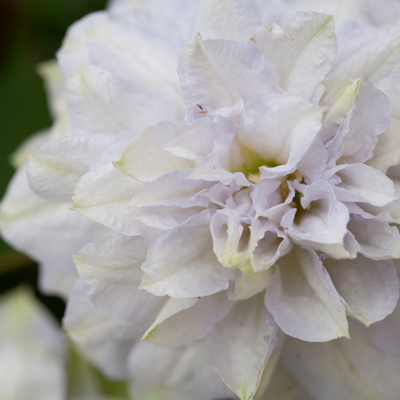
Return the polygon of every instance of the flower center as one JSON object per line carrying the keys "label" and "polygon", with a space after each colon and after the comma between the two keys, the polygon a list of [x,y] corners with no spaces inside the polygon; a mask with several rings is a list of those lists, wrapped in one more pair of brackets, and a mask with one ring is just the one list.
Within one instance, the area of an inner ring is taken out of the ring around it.
{"label": "flower center", "polygon": [[237,139],[235,144],[239,151],[238,155],[240,159],[239,163],[232,167],[232,172],[243,172],[249,181],[253,183],[257,183],[261,182],[260,175],[259,167],[264,166],[272,168],[279,165],[276,161],[271,159],[267,160],[258,154],[252,149],[246,145],[239,139]]}

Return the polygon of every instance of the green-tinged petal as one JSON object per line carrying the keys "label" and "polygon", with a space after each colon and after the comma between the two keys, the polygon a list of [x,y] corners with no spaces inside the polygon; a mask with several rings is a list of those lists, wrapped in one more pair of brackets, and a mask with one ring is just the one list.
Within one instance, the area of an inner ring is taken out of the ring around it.
{"label": "green-tinged petal", "polygon": [[270,281],[274,271],[274,268],[267,269],[269,270],[258,272],[244,271],[243,276],[238,278],[235,283],[235,289],[232,298],[233,301],[246,300],[262,291],[266,288]]}
{"label": "green-tinged petal", "polygon": [[178,157],[165,150],[166,145],[175,137],[180,127],[179,125],[171,122],[164,121],[159,123],[155,126],[149,127],[142,132],[131,144],[126,147],[114,163],[115,167],[123,173],[131,176],[142,181],[152,181],[158,178],[164,174],[173,170],[180,170],[189,167],[194,167],[194,161]]}

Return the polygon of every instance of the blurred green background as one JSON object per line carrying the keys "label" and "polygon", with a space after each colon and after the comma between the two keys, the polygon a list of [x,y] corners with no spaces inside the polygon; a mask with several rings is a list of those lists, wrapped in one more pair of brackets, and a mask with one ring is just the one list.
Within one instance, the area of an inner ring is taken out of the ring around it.
{"label": "blurred green background", "polygon": [[[35,68],[38,63],[53,58],[61,45],[62,40],[69,25],[91,12],[104,9],[108,0],[0,0],[0,197],[3,197],[6,187],[14,172],[8,160],[9,156],[22,141],[31,134],[51,125],[46,103],[46,98],[41,80],[36,73]],[[23,281],[32,283],[36,282],[37,270],[29,260],[17,257],[7,245],[0,239],[0,274],[0,293],[14,286]],[[6,272],[12,264],[21,260],[25,267]]]}

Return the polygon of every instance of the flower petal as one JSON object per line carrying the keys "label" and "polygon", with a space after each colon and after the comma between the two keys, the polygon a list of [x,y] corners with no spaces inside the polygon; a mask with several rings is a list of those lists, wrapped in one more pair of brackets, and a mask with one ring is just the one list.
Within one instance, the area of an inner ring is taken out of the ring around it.
{"label": "flower petal", "polygon": [[109,72],[93,65],[83,65],[77,73],[68,79],[66,87],[66,93],[72,126],[74,134],[109,133],[116,133],[125,129],[133,129],[139,131],[162,120],[171,120],[179,122],[183,120],[184,114],[183,108],[170,98],[166,97],[155,91],[118,78]]}
{"label": "flower petal", "polygon": [[124,234],[131,235],[135,235],[140,234],[138,223],[133,217],[136,211],[134,207],[127,207],[133,196],[139,192],[143,184],[132,177],[121,174],[113,167],[112,163],[94,165],[89,172],[84,175],[78,182],[73,199],[74,203],[72,209],[93,220]]}
{"label": "flower petal", "polygon": [[76,270],[71,256],[81,248],[89,241],[96,241],[101,240],[111,234],[110,230],[87,219],[69,210],[71,203],[55,203],[42,199],[32,192],[28,185],[26,174],[26,168],[21,168],[14,176],[1,203],[0,214],[0,224],[2,237],[15,248],[40,263],[41,272],[39,276],[39,284],[42,291],[49,294],[57,294],[66,298],[77,276]]}
{"label": "flower petal", "polygon": [[132,387],[134,399],[193,400],[202,400],[232,398],[233,394],[223,383],[210,362],[204,340],[190,346],[172,347],[165,347],[157,346],[143,340],[135,345],[129,357],[128,366],[133,383]]}
{"label": "flower petal", "polygon": [[178,103],[182,104],[182,97],[178,82],[178,77],[176,71],[176,64],[181,48],[181,44],[165,35],[161,35],[131,24],[122,24],[111,19],[91,29],[87,39],[87,45],[90,61],[94,64],[109,71],[117,77],[126,81],[132,82],[156,91],[161,94],[170,97]]}
{"label": "flower petal", "polygon": [[269,314],[263,305],[262,294],[247,300],[235,303],[228,315],[224,319],[217,323],[215,328],[208,337],[208,345],[212,363],[217,369],[224,382],[243,400],[252,400],[260,384],[265,368],[273,368],[269,363],[273,365],[275,361],[274,355],[278,352],[282,343],[283,336],[276,324],[268,325],[266,321]]}
{"label": "flower petal", "polygon": [[345,308],[330,278],[318,256],[313,250],[299,248],[279,261],[279,265],[266,291],[265,304],[282,330],[289,335],[310,342],[317,342],[328,341],[343,336],[348,337],[348,326],[346,317]]}
{"label": "flower petal", "polygon": [[278,176],[285,175],[294,171],[302,157],[304,156],[319,132],[322,124],[323,108],[312,104],[301,98],[288,93],[281,94],[263,93],[248,102],[243,112],[245,132],[239,134],[239,139],[268,165],[274,163],[277,167],[261,167],[262,179],[273,179]]}
{"label": "flower petal", "polygon": [[168,121],[162,121],[155,126],[148,127],[129,145],[123,151],[114,163],[118,170],[124,173],[142,181],[152,181],[173,170],[180,170],[185,168],[194,166],[194,161],[178,157],[165,150],[165,146],[176,136],[179,130],[179,125]]}
{"label": "flower petal", "polygon": [[190,179],[192,169],[186,168],[182,170],[175,170],[165,174],[151,182],[146,182],[139,193],[135,195],[130,203],[131,206],[141,207],[161,205],[166,206],[188,207],[193,206],[206,206],[210,203],[204,196],[195,196],[204,189],[208,188],[213,184],[199,180]]}
{"label": "flower petal", "polygon": [[270,382],[264,395],[260,397],[260,400],[271,400],[275,399],[284,400],[312,400],[309,394],[304,388],[284,366],[279,362],[273,374]]}
{"label": "flower petal", "polygon": [[315,399],[325,399],[329,400],[340,399],[397,399],[400,388],[397,372],[400,368],[400,359],[379,349],[368,340],[364,332],[371,328],[355,327],[350,331],[352,340],[339,339],[329,343],[309,343],[292,339],[288,339],[284,346],[283,357],[284,365]]}
{"label": "flower petal", "polygon": [[290,31],[286,34],[283,28],[276,24],[259,27],[253,37],[259,49],[273,62],[278,75],[280,85],[285,91],[293,93],[306,99],[310,98],[318,82],[322,81],[331,68],[331,63],[335,58],[337,50],[337,43],[334,28],[333,16],[309,12],[298,12],[293,20]]}
{"label": "flower petal", "polygon": [[147,340],[158,346],[179,346],[187,344],[203,338],[211,332],[216,322],[226,316],[233,304],[228,298],[226,293],[222,292],[212,296],[208,296],[198,299],[199,298],[177,299],[173,298],[169,299],[151,326],[143,336],[141,340]]}
{"label": "flower petal", "polygon": [[270,268],[270,269],[258,272],[243,271],[243,276],[238,278],[235,283],[235,289],[231,299],[234,301],[246,300],[265,290],[269,283],[273,274],[274,269]]}
{"label": "flower petal", "polygon": [[355,237],[361,248],[360,253],[373,260],[383,260],[400,258],[400,233],[396,227],[392,227],[387,223],[386,223],[371,219],[367,219],[360,221],[353,219],[350,220],[348,227],[349,229]]}
{"label": "flower petal", "polygon": [[346,163],[350,164],[364,161],[372,157],[374,149],[378,141],[378,135],[382,134],[388,127],[390,122],[390,104],[386,96],[380,91],[375,88],[371,83],[367,82],[360,88],[358,96],[355,103],[355,108],[351,116],[349,131],[345,136],[343,140],[342,149],[343,154],[340,159],[340,163]]}
{"label": "flower petal", "polygon": [[2,295],[0,302],[0,374],[1,396],[5,399],[59,400],[64,399],[65,385],[64,355],[65,347],[61,331],[49,314],[28,289],[22,287]]}
{"label": "flower petal", "polygon": [[273,92],[277,90],[277,78],[272,63],[250,43],[244,44],[226,40],[202,40],[198,33],[189,43],[180,57],[178,69],[179,76],[188,116],[192,119],[196,119],[201,115],[198,103],[207,112],[227,117],[235,115],[241,112],[246,101],[256,96],[263,91]]}
{"label": "flower petal", "polygon": [[374,261],[360,255],[354,260],[342,260],[338,261],[326,260],[324,264],[328,271],[337,290],[346,302],[345,306],[348,314],[364,323],[367,326],[375,322],[380,321],[392,313],[397,303],[399,295],[399,284],[393,262],[389,260],[385,261]]}
{"label": "flower petal", "polygon": [[136,322],[146,317],[156,316],[163,304],[164,300],[151,295],[147,292],[138,290],[143,273],[141,266],[146,259],[147,247],[143,238],[139,236],[130,237],[118,234],[96,244],[87,244],[74,258],[78,272],[84,283],[84,291],[96,306],[119,318],[132,322]]}
{"label": "flower petal", "polygon": [[133,323],[122,320],[117,318],[103,310],[95,306],[84,292],[83,287],[83,281],[77,280],[71,292],[63,320],[63,325],[69,336],[81,346],[86,347],[95,346],[117,341],[132,341],[140,338],[151,323],[151,318],[145,319],[139,322]]}
{"label": "flower petal", "polygon": [[181,227],[165,232],[154,245],[150,247],[146,261],[142,267],[145,273],[140,287],[158,296],[168,295],[172,297],[185,298],[207,296],[228,289],[230,279],[234,279],[235,275],[233,271],[220,265],[212,249],[212,238],[207,224],[190,227]]}
{"label": "flower petal", "polygon": [[108,21],[108,16],[106,12],[96,12],[88,15],[73,24],[69,27],[61,48],[57,53],[57,57],[60,68],[63,74],[67,77],[77,72],[82,64],[89,63],[89,57],[86,43],[88,36],[88,32],[95,27],[103,24]]}
{"label": "flower petal", "polygon": [[258,26],[262,24],[261,16],[255,0],[241,0],[227,3],[220,0],[216,1],[208,0],[199,0],[197,8],[195,22],[195,31],[200,33],[203,39],[218,39],[233,40],[241,42],[248,41]]}
{"label": "flower petal", "polygon": [[373,157],[367,161],[367,164],[376,169],[380,170],[385,173],[389,167],[399,164],[400,160],[400,120],[395,118],[390,118],[390,124],[387,130],[378,137],[378,142],[373,152]]}
{"label": "flower petal", "polygon": [[306,185],[304,189],[304,195],[301,199],[301,203],[302,209],[296,211],[296,216],[292,210],[285,214],[282,219],[281,224],[285,232],[294,242],[304,246],[312,247],[315,250],[323,251],[335,258],[354,258],[357,247],[346,239],[347,232],[347,224],[349,220],[349,212],[346,206],[335,199],[335,195],[331,185],[322,179],[314,182],[310,185]]}
{"label": "flower petal", "polygon": [[378,28],[365,28],[361,30],[356,26],[352,29],[348,30],[347,34],[342,37],[340,42],[338,55],[333,64],[331,74],[338,76],[345,76],[352,79],[357,79],[361,77],[366,81],[372,82],[374,85],[387,76],[397,74],[400,69],[400,65],[398,59],[400,52],[400,37],[399,22],[397,21],[391,25]]}
{"label": "flower petal", "polygon": [[375,169],[364,164],[353,164],[349,165],[340,165],[334,169],[335,173],[342,180],[339,184],[333,187],[336,196],[339,201],[346,202],[363,202],[368,203],[374,206],[384,206],[396,199],[395,190],[393,183],[385,174]]}
{"label": "flower petal", "polygon": [[40,196],[52,201],[71,201],[75,187],[80,177],[88,171],[93,163],[100,160],[103,152],[118,140],[114,135],[103,134],[89,137],[68,137],[56,140],[49,141],[30,154],[27,171],[29,183],[32,190]]}

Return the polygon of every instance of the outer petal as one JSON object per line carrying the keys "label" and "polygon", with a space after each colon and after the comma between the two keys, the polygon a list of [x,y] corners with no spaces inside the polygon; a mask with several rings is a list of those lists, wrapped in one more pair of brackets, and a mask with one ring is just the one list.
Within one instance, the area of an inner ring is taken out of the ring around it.
{"label": "outer petal", "polygon": [[28,290],[20,288],[10,293],[2,296],[0,303],[0,375],[1,397],[6,400],[22,399],[43,400],[64,400],[65,385],[64,366],[64,345],[61,332],[51,317]]}
{"label": "outer petal", "polygon": [[341,39],[338,55],[333,64],[331,74],[339,76],[345,76],[352,79],[357,79],[361,76],[365,81],[369,81],[374,84],[386,77],[392,74],[397,74],[400,69],[399,56],[400,58],[400,38],[399,21],[389,26],[380,28],[357,29],[357,27],[348,30],[348,36],[344,35]]}
{"label": "outer petal", "polygon": [[109,19],[105,12],[97,12],[88,15],[70,26],[61,48],[57,53],[57,57],[61,71],[65,76],[69,76],[77,72],[81,65],[89,61],[88,53],[86,43],[88,36],[87,32],[97,26],[103,24]]}
{"label": "outer petal", "polygon": [[[103,343],[91,346],[79,346],[76,351],[82,354],[85,359],[86,366],[93,375],[97,387],[95,393],[102,393],[103,391],[101,381],[99,383],[97,372],[93,369],[93,365],[105,375],[106,379],[122,381],[128,379],[127,362],[129,352],[135,342],[131,340],[125,340],[123,341],[106,341]],[[75,379],[79,379],[82,387],[81,392],[86,393],[88,392],[87,387],[89,383],[86,375],[82,369],[73,365],[69,368],[75,370],[73,372]],[[106,398],[105,400],[120,400],[122,399],[112,397],[111,399]],[[93,400],[99,400],[96,396]],[[78,400],[86,400],[86,398],[82,399],[76,399]],[[76,384],[75,382],[74,389]]]}
{"label": "outer petal", "polygon": [[189,227],[180,227],[164,233],[156,243],[149,248],[147,259],[142,268],[145,272],[142,282],[141,287],[158,296],[168,295],[172,297],[185,298],[207,296],[228,289],[230,279],[234,279],[235,275],[233,271],[222,267],[219,263],[212,249],[212,239],[208,224]]}
{"label": "outer petal", "polygon": [[378,141],[378,135],[382,134],[388,127],[390,120],[390,104],[387,98],[381,91],[376,89],[371,83],[367,82],[361,87],[355,103],[355,108],[352,114],[350,122],[349,131],[345,136],[343,141],[342,148],[343,154],[340,159],[340,163],[348,163],[363,162],[373,156],[373,151]]}
{"label": "outer petal", "polygon": [[89,218],[124,234],[129,235],[136,235],[140,233],[137,221],[133,219],[136,209],[128,206],[131,198],[141,190],[142,183],[131,177],[121,174],[115,169],[111,163],[94,165],[89,172],[84,175],[78,182],[75,193],[73,198],[74,202],[72,209],[76,210],[81,214]]}
{"label": "outer petal", "polygon": [[70,203],[53,203],[38,197],[30,190],[26,177],[26,170],[23,168],[17,171],[10,184],[6,194],[1,204],[0,219],[1,232],[4,239],[14,247],[39,262],[41,266],[40,283],[41,289],[47,293],[56,294],[67,297],[73,283],[77,277],[72,255],[90,241],[98,241],[109,235],[110,231],[102,226],[94,223],[69,210]]}
{"label": "outer petal", "polygon": [[28,157],[30,153],[37,149],[42,145],[46,143],[51,137],[51,129],[45,129],[35,133],[31,135],[20,144],[17,147],[14,151],[9,157],[9,161],[11,165],[15,170],[21,167],[28,161]]}
{"label": "outer petal", "polygon": [[153,90],[145,88],[131,82],[119,79],[109,72],[101,68],[91,65],[83,65],[80,70],[67,81],[66,92],[73,132],[77,134],[106,133],[116,133],[125,129],[133,129],[139,131],[161,120],[175,120],[179,123],[183,118],[184,110],[170,98],[164,96]]}
{"label": "outer petal", "polygon": [[271,380],[264,395],[260,397],[260,400],[272,400],[276,399],[283,400],[314,400],[304,388],[284,366],[280,362],[274,372],[271,378]]}
{"label": "outer petal", "polygon": [[336,196],[339,201],[346,202],[359,202],[368,203],[374,206],[384,206],[396,199],[395,190],[393,183],[386,175],[375,169],[364,164],[352,164],[350,165],[341,165],[333,170],[341,180],[339,184],[333,187]]}
{"label": "outer petal", "polygon": [[361,248],[360,253],[367,257],[374,260],[383,260],[400,258],[400,233],[396,227],[392,227],[387,223],[382,222],[370,219],[359,221],[352,219],[348,226],[349,229],[354,235]]}
{"label": "outer petal", "polygon": [[260,49],[273,63],[278,74],[280,85],[284,90],[309,99],[312,94],[317,83],[323,80],[329,71],[337,51],[337,43],[334,28],[333,16],[311,12],[305,13],[299,11],[293,20],[290,31],[287,35],[283,28],[275,24],[259,27],[254,36],[254,40]]}
{"label": "outer petal", "polygon": [[71,291],[63,321],[64,328],[70,337],[81,346],[86,347],[90,347],[118,341],[132,341],[140,338],[151,323],[151,317],[135,323],[131,323],[117,318],[94,305],[83,291],[83,282],[78,280]]}
{"label": "outer petal", "polygon": [[97,244],[87,244],[74,258],[80,276],[84,283],[84,290],[96,306],[122,319],[133,323],[149,316],[155,318],[165,300],[158,298],[145,291],[137,290],[143,275],[141,267],[146,258],[147,246],[143,238],[139,236],[130,237],[120,235],[109,238]]}
{"label": "outer petal", "polygon": [[347,0],[343,2],[339,0],[292,0],[289,2],[273,2],[274,7],[270,7],[269,1],[259,0],[263,6],[269,5],[266,10],[276,17],[266,21],[282,21],[284,27],[286,22],[290,24],[290,20],[297,11],[315,11],[334,16],[336,30],[340,32],[346,28],[346,24],[350,21],[354,21],[363,26],[375,26],[384,25],[397,20],[400,15],[400,6],[396,0],[386,0],[380,4],[379,13],[375,9],[376,3],[372,0]]}
{"label": "outer petal", "polygon": [[292,339],[288,340],[284,349],[283,358],[285,366],[297,379],[316,399],[327,400],[347,399],[352,400],[364,399],[369,400],[378,399],[397,400],[400,387],[397,372],[400,368],[400,359],[379,349],[366,339],[365,332],[369,329],[358,327],[351,330],[351,340],[341,339],[328,343],[308,343]]}
{"label": "outer petal", "polygon": [[157,34],[134,24],[130,23],[120,23],[111,20],[90,30],[90,41],[88,41],[88,52],[92,63],[109,71],[122,80],[134,82],[165,95],[172,98],[177,102],[182,104],[182,96],[179,87],[176,69],[176,64],[181,48],[180,43],[166,36]]}
{"label": "outer petal", "polygon": [[195,24],[195,31],[200,33],[203,39],[220,39],[233,40],[243,42],[248,41],[258,26],[262,24],[261,16],[255,0],[241,0],[232,2],[204,0],[200,0],[197,5]]}
{"label": "outer petal", "polygon": [[144,2],[140,0],[110,0],[107,8],[110,14],[114,17],[127,19],[130,23],[140,27],[144,30],[149,30],[163,34],[173,36],[176,41],[177,37],[184,44],[188,41],[193,29],[193,19],[195,12],[197,0],[171,0],[167,3],[161,0],[147,0]]}
{"label": "outer petal", "polygon": [[265,301],[267,307],[282,330],[289,335],[306,341],[315,342],[327,341],[344,336],[348,337],[348,326],[346,318],[345,308],[331,280],[318,256],[313,250],[297,249],[281,260],[278,268],[267,289]]}
{"label": "outer petal", "polygon": [[[266,321],[269,314],[263,305],[262,294],[248,300],[235,303],[227,317],[220,321],[208,338],[208,347],[211,354],[211,360],[226,384],[243,400],[252,400],[260,384],[265,368],[272,368],[275,361],[273,355],[279,352],[283,337],[275,323],[268,325]],[[272,365],[267,367],[270,361]]]}
{"label": "outer petal", "polygon": [[385,261],[373,261],[360,255],[354,260],[344,260],[338,261],[326,260],[324,264],[328,271],[337,290],[346,302],[346,310],[349,315],[359,320],[368,326],[372,323],[380,321],[392,313],[397,303],[399,296],[399,284],[393,262],[389,260]]}
{"label": "outer petal", "polygon": [[392,117],[390,120],[390,124],[387,130],[379,136],[377,145],[374,149],[372,159],[368,160],[367,164],[383,172],[386,172],[388,168],[394,165],[398,165],[400,161],[400,120]]}
{"label": "outer petal", "polygon": [[[382,321],[381,320],[378,324],[374,324],[364,331],[370,341],[376,346],[387,353],[395,356],[398,358],[400,358],[400,308],[398,303],[396,308],[392,314],[388,316]],[[400,268],[397,268],[398,273]],[[397,262],[397,266],[399,261],[394,261]]]}
{"label": "outer petal", "polygon": [[277,78],[273,66],[268,59],[261,54],[256,47],[249,43],[245,44],[223,40],[202,40],[198,33],[188,45],[180,57],[178,71],[182,90],[189,117],[196,118],[205,114],[199,114],[200,110],[198,104],[206,111],[215,114],[225,116],[232,116],[242,111],[245,102],[264,91],[273,92],[277,91]]}
{"label": "outer petal", "polygon": [[46,61],[39,64],[37,68],[37,72],[44,82],[46,93],[48,97],[48,107],[51,114],[52,119],[56,119],[58,116],[66,111],[65,97],[65,93],[64,89],[65,85],[65,79],[56,60],[52,59],[53,60]]}
{"label": "outer petal", "polygon": [[102,153],[116,141],[116,136],[107,134],[90,137],[70,137],[49,141],[29,155],[29,162],[27,171],[29,183],[32,190],[40,196],[52,201],[70,201],[73,195],[75,187],[80,177],[86,173],[94,162],[99,161]]}
{"label": "outer petal", "polygon": [[234,394],[225,386],[209,361],[206,347],[204,342],[200,342],[194,345],[175,348],[155,346],[148,342],[139,342],[133,349],[129,358],[129,366],[131,377],[133,394],[137,399],[150,400],[154,399],[173,400],[202,400],[231,398]]}
{"label": "outer petal", "polygon": [[141,339],[149,341],[156,345],[163,346],[178,346],[190,343],[203,338],[214,328],[215,323],[224,317],[229,311],[233,304],[228,298],[226,293],[222,292],[212,296],[207,296],[202,298],[176,299],[172,298],[167,302],[154,322]]}

